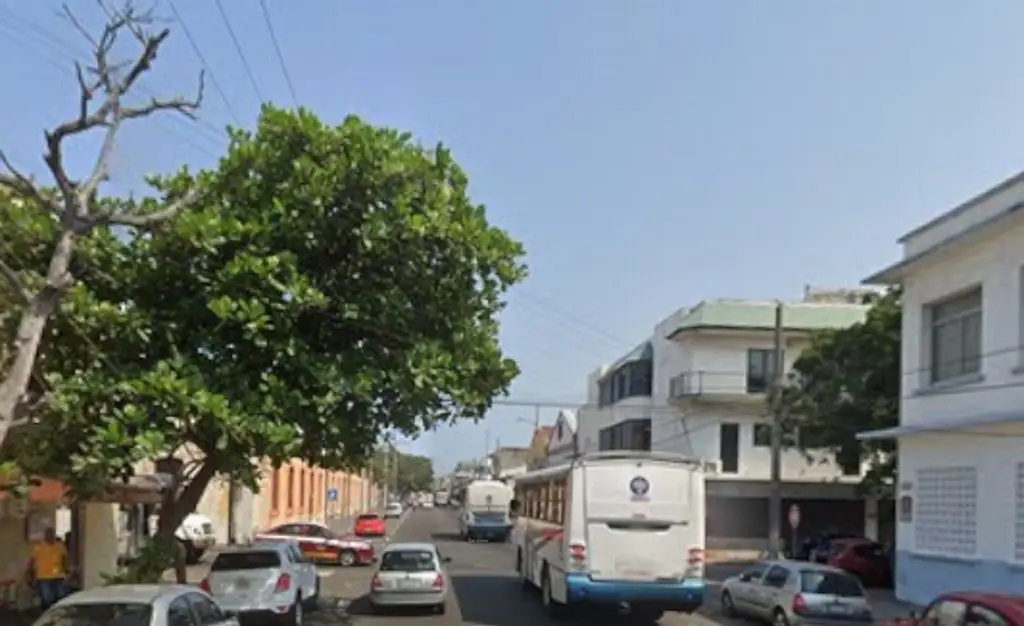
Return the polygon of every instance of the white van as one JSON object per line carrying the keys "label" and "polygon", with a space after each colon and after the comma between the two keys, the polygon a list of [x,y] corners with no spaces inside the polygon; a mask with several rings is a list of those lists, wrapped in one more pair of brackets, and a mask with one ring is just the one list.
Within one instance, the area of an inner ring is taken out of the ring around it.
{"label": "white van", "polygon": [[642,618],[656,620],[666,611],[694,612],[704,601],[705,474],[712,464],[678,455],[637,451],[610,451],[583,455],[566,464],[534,471],[516,478],[514,542],[517,546],[516,569],[525,582],[539,588],[544,603],[551,614],[559,614],[580,605],[603,605],[629,610]]}

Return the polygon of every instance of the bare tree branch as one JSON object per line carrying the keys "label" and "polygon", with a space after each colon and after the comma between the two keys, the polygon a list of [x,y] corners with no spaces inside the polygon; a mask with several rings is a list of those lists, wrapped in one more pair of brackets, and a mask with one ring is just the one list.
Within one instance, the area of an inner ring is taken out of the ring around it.
{"label": "bare tree branch", "polygon": [[6,188],[16,195],[21,197],[28,198],[36,202],[42,207],[49,210],[59,217],[61,213],[60,206],[51,198],[47,196],[31,177],[25,175],[16,168],[4,152],[0,149],[0,162],[7,171],[7,173],[0,171],[0,187]]}
{"label": "bare tree branch", "polygon": [[19,300],[19,304],[27,304],[33,296],[21,279],[17,271],[6,262],[0,259],[0,274],[14,292],[16,296]]}
{"label": "bare tree branch", "polygon": [[[178,112],[193,120],[202,101],[205,79],[200,72],[198,92],[194,98],[152,98],[143,104],[128,104],[123,100],[151,68],[160,47],[170,34],[168,29],[148,30],[156,21],[149,11],[138,12],[129,0],[118,10],[111,9],[103,0],[96,0],[108,19],[99,36],[93,36],[66,4],[63,13],[92,47],[92,60],[88,63],[75,65],[75,73],[79,94],[76,114],[45,133],[44,161],[53,179],[56,194],[19,171],[0,151],[0,186],[21,197],[34,200],[60,218],[60,226],[47,268],[43,288],[30,294],[13,268],[0,261],[0,279],[12,286],[18,295],[27,301],[14,337],[0,384],[0,446],[13,425],[21,424],[48,399],[48,395],[31,393],[29,387],[45,328],[63,295],[75,283],[72,268],[76,237],[99,225],[147,226],[171,217],[197,198],[194,190],[183,193],[161,210],[143,214],[129,214],[95,201],[99,187],[108,179],[110,163],[119,131],[124,120],[143,118],[160,111]],[[93,131],[103,130],[102,146],[87,177],[80,180],[67,171],[64,160],[64,140]],[[118,37],[127,32],[142,48],[131,61],[120,63],[111,58]]]}

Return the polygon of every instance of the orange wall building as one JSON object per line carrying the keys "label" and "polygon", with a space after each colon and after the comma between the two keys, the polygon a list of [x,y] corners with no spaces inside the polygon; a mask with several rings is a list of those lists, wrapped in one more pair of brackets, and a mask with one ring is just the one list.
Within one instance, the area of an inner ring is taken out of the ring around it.
{"label": "orange wall building", "polygon": [[[347,518],[373,508],[377,501],[378,493],[366,472],[352,473],[324,470],[296,460],[285,464],[276,470],[269,467],[264,471],[259,494],[263,502],[259,512],[258,526],[263,528],[277,524],[295,521],[322,521],[333,518]],[[328,500],[328,491],[332,491],[337,497],[333,500]]]}

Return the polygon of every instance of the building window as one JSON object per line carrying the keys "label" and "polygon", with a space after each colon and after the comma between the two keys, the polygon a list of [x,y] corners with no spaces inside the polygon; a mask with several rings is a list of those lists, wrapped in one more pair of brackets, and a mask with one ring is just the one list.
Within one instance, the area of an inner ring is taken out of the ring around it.
{"label": "building window", "polygon": [[289,511],[293,509],[294,503],[294,468],[290,467],[286,471],[287,481],[287,508]]}
{"label": "building window", "polygon": [[753,433],[753,445],[756,447],[771,447],[771,424],[763,423],[758,423],[754,424]]}
{"label": "building window", "polygon": [[739,432],[740,428],[739,424],[731,423],[724,423],[720,425],[720,457],[723,473],[734,473],[738,472],[739,443]]}
{"label": "building window", "polygon": [[641,396],[648,397],[652,394],[653,378],[653,362],[648,358],[624,364],[606,376],[599,384],[599,407],[614,404],[625,398]]}
{"label": "building window", "polygon": [[775,352],[771,349],[748,349],[748,359],[746,389],[748,393],[765,393],[775,380]]}
{"label": "building window", "polygon": [[941,554],[949,554],[971,556],[975,554],[977,539],[976,533],[977,497],[978,482],[976,468],[969,466],[922,468],[916,472],[917,494],[914,521],[915,548],[919,550]]}
{"label": "building window", "polygon": [[599,433],[599,450],[651,450],[651,419],[630,419],[602,429]]}
{"label": "building window", "polygon": [[981,368],[982,318],[982,290],[978,288],[965,293],[932,305],[928,306],[931,351],[930,360],[931,383],[936,383],[979,372]]}
{"label": "building window", "polygon": [[271,475],[271,508],[276,511],[280,506],[280,486],[281,474],[280,469],[274,469]]}

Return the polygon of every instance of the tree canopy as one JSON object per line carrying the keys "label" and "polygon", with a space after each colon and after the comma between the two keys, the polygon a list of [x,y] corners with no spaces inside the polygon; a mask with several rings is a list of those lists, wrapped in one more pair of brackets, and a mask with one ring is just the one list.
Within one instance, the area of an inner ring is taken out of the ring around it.
{"label": "tree canopy", "polygon": [[840,461],[866,461],[868,469],[864,487],[884,491],[891,483],[896,469],[896,448],[892,440],[862,442],[856,439],[856,433],[895,426],[899,424],[901,325],[901,294],[897,289],[875,299],[864,321],[846,328],[823,331],[814,335],[811,346],[795,361],[788,385],[783,391],[782,400],[789,427],[799,429],[798,445],[805,450],[831,449]]}
{"label": "tree canopy", "polygon": [[373,463],[374,475],[380,477],[389,484],[392,489],[402,494],[417,492],[432,492],[434,483],[434,472],[432,460],[426,456],[403,453],[389,444],[376,452]]}
{"label": "tree canopy", "polygon": [[[497,320],[506,290],[525,277],[522,246],[488,221],[483,207],[469,200],[466,177],[443,146],[427,150],[399,131],[369,125],[352,116],[332,126],[306,111],[292,112],[265,106],[254,132],[234,131],[230,149],[216,169],[153,180],[166,198],[122,203],[127,211],[144,215],[186,190],[197,190],[193,206],[153,231],[132,231],[121,240],[100,229],[80,242],[81,279],[70,288],[60,311],[46,331],[39,371],[54,395],[34,426],[20,435],[21,460],[27,469],[63,479],[80,491],[99,489],[109,478],[130,476],[138,462],[188,451],[181,489],[169,491],[160,519],[160,533],[169,536],[196,503],[212,477],[223,472],[254,485],[261,459],[276,463],[296,457],[330,469],[364,465],[385,432],[412,436],[452,420],[481,418],[518,373],[517,365],[500,352]],[[5,203],[6,219],[25,219],[26,228],[15,231],[22,268],[40,267],[58,224],[47,214]]]}

